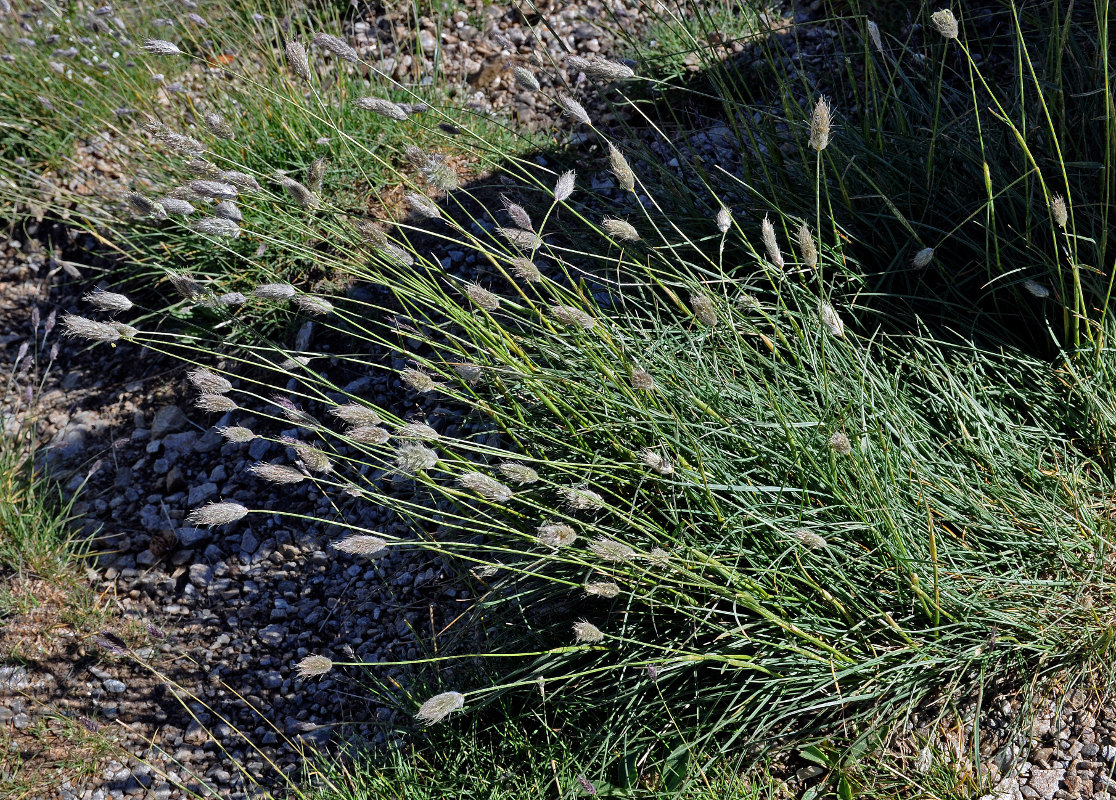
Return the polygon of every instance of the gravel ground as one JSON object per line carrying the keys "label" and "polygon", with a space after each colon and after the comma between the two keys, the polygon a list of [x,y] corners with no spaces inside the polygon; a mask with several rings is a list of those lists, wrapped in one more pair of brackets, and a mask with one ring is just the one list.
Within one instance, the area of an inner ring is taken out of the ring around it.
{"label": "gravel ground", "polygon": [[[130,647],[184,690],[182,702],[136,660],[115,654],[113,636],[71,642],[52,662],[0,669],[0,724],[27,731],[52,706],[73,717],[116,729],[131,756],[104,762],[100,779],[58,787],[59,798],[180,798],[208,787],[219,797],[236,798],[250,794],[230,756],[263,781],[275,783],[264,756],[289,770],[297,767],[296,747],[348,741],[364,745],[388,742],[396,711],[368,700],[341,668],[315,681],[296,681],[292,664],[312,652],[344,660],[380,661],[415,657],[472,599],[439,559],[395,549],[374,562],[331,550],[341,531],[327,525],[293,526],[279,518],[255,516],[226,533],[197,529],[184,522],[188,510],[210,499],[223,498],[317,516],[329,516],[329,501],[309,486],[280,491],[245,474],[245,465],[260,459],[287,460],[283,447],[266,442],[228,443],[213,428],[236,423],[276,436],[296,431],[271,430],[243,415],[222,420],[190,408],[182,398],[192,396],[180,366],[129,344],[87,351],[72,342],[60,342],[57,366],[40,397],[49,464],[74,487],[91,475],[74,511],[101,552],[89,572],[90,585],[147,635]],[[349,39],[379,67],[398,76],[432,74],[436,62],[477,108],[508,115],[537,130],[558,123],[557,109],[517,90],[509,78],[509,65],[539,66],[568,52],[613,54],[615,23],[639,33],[638,4],[590,2],[542,7],[557,34],[534,38],[520,10],[473,2],[437,28],[430,19],[411,24],[392,16],[354,23]],[[1108,798],[1116,759],[1116,707],[1106,696],[1078,691],[1041,701],[1025,734],[1011,733],[1023,712],[1010,691],[983,706],[981,762],[1000,781],[987,798]],[[0,362],[30,337],[30,308],[80,310],[78,274],[90,274],[95,243],[44,227],[0,251]],[[393,379],[353,373],[346,388],[444,432],[463,423],[434,399],[422,399]],[[967,760],[972,722],[959,736],[944,725],[912,727],[911,768],[923,770],[928,760]],[[787,42],[789,66],[815,75],[835,57],[832,32],[812,29]],[[730,167],[736,158],[724,121],[711,120],[688,135],[687,146]],[[368,506],[349,521],[403,535],[399,522]],[[822,776],[805,767],[788,776],[788,796],[797,796]],[[452,253],[446,257],[464,273],[479,274],[483,267]],[[606,192],[615,186],[604,177],[592,179],[593,188]],[[263,754],[246,747],[236,730],[249,734]],[[50,240],[69,262],[56,260],[43,244]],[[90,153],[104,155],[104,144],[89,143]],[[400,481],[394,490],[411,493],[413,486]]]}

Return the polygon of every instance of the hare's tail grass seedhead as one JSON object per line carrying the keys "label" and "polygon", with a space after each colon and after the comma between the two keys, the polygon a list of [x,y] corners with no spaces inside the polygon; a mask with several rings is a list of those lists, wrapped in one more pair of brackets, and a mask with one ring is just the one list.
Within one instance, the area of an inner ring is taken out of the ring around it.
{"label": "hare's tail grass seedhead", "polygon": [[248,514],[248,509],[239,503],[229,502],[214,502],[196,509],[187,518],[190,523],[197,526],[216,527],[226,525],[238,521]]}
{"label": "hare's tail grass seedhead", "polygon": [[416,719],[425,725],[430,726],[441,721],[454,711],[459,710],[464,707],[465,695],[454,691],[450,691],[436,695],[423,703],[416,715]]}
{"label": "hare's tail grass seedhead", "polygon": [[321,676],[331,671],[334,665],[330,658],[319,655],[311,655],[301,660],[296,666],[297,674],[299,678],[305,678]]}
{"label": "hare's tail grass seedhead", "polygon": [[89,339],[99,341],[115,342],[121,338],[121,331],[115,326],[111,324],[98,322],[72,314],[66,314],[61,318],[63,335],[70,337]]}
{"label": "hare's tail grass seedhead", "polygon": [[332,544],[334,550],[354,555],[369,556],[377,554],[386,549],[388,545],[387,541],[377,536],[360,534],[348,536]]}
{"label": "hare's tail grass seedhead", "polygon": [[603,633],[596,625],[584,620],[582,620],[574,624],[573,628],[576,642],[592,644],[603,642],[604,637]]}

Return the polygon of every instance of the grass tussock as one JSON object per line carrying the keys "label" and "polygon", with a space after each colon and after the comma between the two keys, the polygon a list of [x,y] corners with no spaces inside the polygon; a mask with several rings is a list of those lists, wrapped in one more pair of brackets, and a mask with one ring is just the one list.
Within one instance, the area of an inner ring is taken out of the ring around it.
{"label": "grass tussock", "polygon": [[[567,749],[546,778],[561,793],[609,785],[713,792],[725,769],[833,736],[847,741],[897,725],[930,704],[996,684],[1024,684],[1106,661],[1110,650],[1112,495],[1108,216],[1116,189],[1116,136],[1107,88],[1108,4],[1030,6],[988,3],[987,19],[923,7],[919,27],[883,28],[854,4],[820,63],[840,70],[784,74],[789,29],[760,30],[748,64],[726,61],[717,47],[696,46],[709,68],[693,81],[667,80],[621,62],[573,63],[587,82],[545,96],[590,143],[612,185],[598,194],[588,176],[499,155],[483,123],[435,107],[414,119],[412,88],[390,83],[387,96],[356,91],[359,58],[344,40],[318,32],[309,51],[261,39],[220,72],[233,99],[242,84],[271,98],[238,101],[282,118],[292,158],[323,136],[394,183],[415,213],[368,215],[369,203],[311,168],[285,173],[246,122],[120,130],[129,141],[157,143],[165,168],[130,203],[175,247],[233,254],[237,270],[196,267],[167,274],[186,333],[143,302],[110,320],[104,298],[64,324],[77,337],[133,340],[193,363],[200,408],[226,415],[228,439],[275,438],[292,457],[249,467],[258,479],[285,486],[311,482],[336,504],[327,522],[350,529],[336,549],[356,558],[412,547],[453,558],[479,597],[456,648],[398,664],[358,664],[315,653],[301,672],[408,665],[426,681],[380,689],[424,725],[457,729],[459,719],[503,709],[513,730]],[[428,116],[460,127],[460,138],[516,182],[517,196],[488,205],[448,156],[417,137]],[[345,389],[355,376],[386,375],[417,409],[451,408],[460,426],[401,416],[397,407]],[[430,772],[419,757],[389,772],[338,766],[342,785],[424,787]],[[361,528],[352,512],[362,503],[384,504],[411,525],[407,537]],[[193,523],[232,526],[249,514],[298,514],[225,501],[194,510]],[[871,782],[826,763],[840,797]],[[180,224],[163,198],[195,203],[209,216]],[[299,325],[293,347],[267,337],[276,316]],[[171,70],[201,58],[197,41],[165,55]],[[143,226],[123,227],[134,252],[155,254]],[[286,257],[327,265],[309,276],[280,267]],[[313,280],[326,272],[357,283],[349,292]],[[686,108],[719,121],[695,132]],[[186,181],[202,152],[214,171]],[[255,431],[234,423],[248,412],[263,424]],[[403,146],[401,160],[385,154],[384,138]],[[716,790],[753,797],[753,783]],[[356,186],[380,185],[362,172]]]}

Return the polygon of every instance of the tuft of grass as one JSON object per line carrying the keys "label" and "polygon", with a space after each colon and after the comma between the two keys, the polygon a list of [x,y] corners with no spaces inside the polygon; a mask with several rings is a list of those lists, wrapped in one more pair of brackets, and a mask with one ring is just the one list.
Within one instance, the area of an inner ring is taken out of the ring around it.
{"label": "tuft of grass", "polygon": [[[1112,405],[1105,234],[1113,182],[1089,183],[1085,163],[1112,167],[1112,126],[1091,112],[1111,98],[1077,93],[1107,79],[1107,3],[1083,10],[1106,32],[1005,3],[994,18],[1011,24],[987,38],[964,16],[957,29],[922,10],[922,32],[874,49],[865,17],[856,14],[822,86],[782,72],[787,37],[771,30],[747,72],[718,62],[695,84],[668,85],[654,78],[591,78],[588,90],[632,113],[598,123],[572,95],[552,96],[607,161],[618,188],[606,196],[560,184],[556,172],[516,159],[503,166],[531,201],[489,209],[446,159],[412,151],[403,167],[383,164],[402,192],[421,192],[415,215],[357,213],[344,192],[323,190],[316,203],[290,203],[271,187],[250,203],[235,244],[191,234],[199,250],[266,243],[253,262],[266,266],[269,250],[322,260],[360,286],[347,294],[326,283],[274,286],[278,272],[248,271],[268,283],[233,309],[215,299],[244,286],[245,274],[174,278],[185,297],[173,313],[207,318],[186,336],[160,330],[161,308],[136,309],[128,327],[109,330],[72,318],[67,329],[123,337],[213,368],[232,383],[202,397],[202,406],[298,433],[282,439],[263,427],[233,436],[267,438],[291,448],[291,462],[251,466],[254,477],[285,485],[308,482],[334,503],[322,521],[369,539],[337,541],[344,553],[416,548],[454,559],[479,601],[435,654],[384,664],[316,660],[379,673],[398,666],[425,673],[404,683],[389,674],[378,689],[410,717],[457,732],[490,711],[497,741],[545,740],[558,793],[630,779],[624,790],[714,792],[710,776],[800,749],[842,798],[867,785],[834,743],[889,729],[940,700],[1102,664],[1110,658],[1111,436]],[[395,772],[336,767],[339,782],[426,788],[437,780],[499,792],[472,748],[397,763]],[[437,430],[343,388],[378,371],[432,418],[448,409],[468,424]],[[347,119],[274,95],[371,159],[378,155]],[[308,520],[285,509],[229,504],[195,510],[193,522],[232,525],[250,513]],[[408,536],[368,530],[353,521],[359,503],[380,503],[409,525]],[[255,322],[277,307],[320,339],[287,346]],[[450,248],[475,254],[475,277],[458,274],[442,259]],[[718,135],[692,130],[685,115],[703,108],[722,122]],[[543,767],[509,778],[521,792],[545,785]],[[465,126],[460,139],[486,153],[481,127]],[[1048,85],[1061,88],[1060,107],[1047,102]],[[1064,227],[1053,195],[1067,197]],[[1069,119],[1092,109],[1068,137]],[[321,96],[346,96],[340,80]]]}

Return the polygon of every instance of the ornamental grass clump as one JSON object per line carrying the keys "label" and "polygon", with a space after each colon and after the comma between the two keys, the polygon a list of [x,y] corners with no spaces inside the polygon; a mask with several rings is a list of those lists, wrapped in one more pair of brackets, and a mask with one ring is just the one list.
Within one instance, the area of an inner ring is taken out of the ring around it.
{"label": "ornamental grass clump", "polygon": [[[715,169],[680,140],[657,143],[680,161],[646,157],[620,117],[610,134],[639,165],[641,197],[628,187],[621,150],[592,127],[587,111],[563,92],[556,95],[579,134],[607,153],[621,191],[598,197],[587,179],[575,193],[559,169],[510,166],[532,208],[483,202],[458,185],[456,168],[416,147],[396,173],[398,196],[417,212],[404,218],[369,219],[367,207],[340,209],[327,181],[316,206],[269,199],[253,207],[240,242],[204,242],[253,252],[281,246],[284,224],[307,226],[314,244],[301,253],[311,265],[326,261],[350,282],[343,288],[314,277],[260,276],[233,310],[205,306],[215,319],[173,342],[197,362],[239,365],[235,379],[197,370],[195,381],[207,404],[233,403],[220,431],[229,441],[254,441],[254,432],[289,449],[245,468],[251,479],[314,492],[322,520],[279,502],[259,511],[342,531],[331,548],[350,557],[411,548],[456,567],[458,580],[477,590],[457,630],[469,648],[403,660],[459,688],[420,702],[394,673],[395,701],[425,725],[511,696],[526,714],[560,713],[572,739],[611,752],[651,752],[668,732],[740,755],[788,741],[806,727],[838,736],[890,725],[922,704],[1085,661],[1106,651],[1112,638],[1105,618],[1082,602],[1103,580],[1110,521],[1098,510],[1114,490],[1108,443],[1096,421],[1116,420],[1102,374],[1086,367],[1107,364],[1106,350],[1060,352],[1055,360],[1034,346],[1033,328],[1061,341],[1098,340],[1107,323],[1080,326],[1099,307],[1096,280],[1072,257],[1064,265],[1046,253],[1099,253],[1100,239],[1073,231],[1080,216],[1093,213],[1077,190],[1063,185],[1064,215],[1036,157],[1027,174],[1026,214],[1014,206],[1021,181],[950,162],[951,180],[979,179],[976,205],[958,209],[922,139],[933,127],[934,98],[903,95],[908,85],[933,88],[936,71],[864,46],[865,104],[890,96],[877,118],[787,93],[791,109],[729,116],[757,138],[739,142]],[[69,332],[111,343],[125,335],[152,349],[168,349],[169,333],[67,316]],[[928,41],[927,58],[968,62],[968,41]],[[241,309],[265,309],[291,322],[293,347]],[[206,278],[187,298],[203,302],[232,292],[232,276]],[[400,523],[381,536],[362,527],[362,511],[374,504]],[[1012,291],[1010,310],[983,313],[979,292]],[[910,180],[912,162],[938,179],[936,204],[920,201],[924,174]],[[231,348],[236,358],[206,362],[231,330],[250,347]],[[777,231],[790,231],[803,269],[787,269]],[[195,519],[238,521],[239,509],[194,510]],[[1034,219],[1029,251],[1005,220]],[[349,62],[349,45],[315,36],[316,46]],[[421,192],[424,182],[449,193],[436,204]],[[897,163],[872,159],[902,141]],[[226,198],[197,189],[199,209]],[[362,140],[341,125],[330,132],[355,146]],[[1040,299],[1025,281],[1057,287]],[[944,103],[934,113],[953,115],[964,103]],[[955,134],[937,137],[937,149],[954,147]],[[633,113],[674,113],[633,103]]]}

